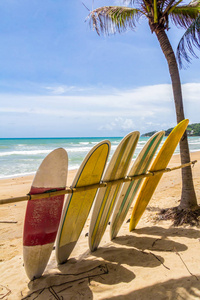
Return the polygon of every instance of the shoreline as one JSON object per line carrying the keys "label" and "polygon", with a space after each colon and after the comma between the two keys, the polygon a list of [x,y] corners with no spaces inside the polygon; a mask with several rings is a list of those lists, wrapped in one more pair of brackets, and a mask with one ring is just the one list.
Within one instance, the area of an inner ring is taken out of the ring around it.
{"label": "shoreline", "polygon": [[[200,232],[199,228],[187,226],[183,227],[172,227],[171,221],[157,221],[156,216],[159,210],[178,205],[181,193],[181,169],[172,172],[163,174],[162,178],[150,202],[135,231],[129,232],[129,224],[125,221],[120,230],[117,238],[110,242],[108,226],[97,251],[90,253],[88,246],[88,240],[87,235],[90,222],[90,215],[85,225],[76,246],[73,251],[68,262],[58,267],[55,258],[55,250],[52,254],[44,274],[40,279],[30,282],[25,273],[23,265],[23,225],[27,201],[1,205],[0,216],[0,228],[1,240],[0,249],[1,295],[10,294],[4,298],[8,300],[25,299],[32,292],[36,298],[39,289],[45,289],[39,299],[51,299],[52,296],[47,287],[51,285],[59,297],[65,299],[110,299],[114,300],[127,299],[143,299],[154,300],[187,299],[192,300],[200,298],[200,288],[199,283],[200,277],[199,260]],[[33,175],[0,180],[0,199],[9,198],[9,196],[22,196],[29,192],[33,177]],[[191,160],[199,160],[192,169],[195,188],[199,205],[200,203],[200,151],[191,153]],[[171,159],[169,167],[180,165],[180,156],[176,154]],[[69,172],[67,186],[72,183],[76,170]],[[128,213],[126,220],[130,218],[132,212],[133,204]],[[58,289],[59,284],[63,287]]]}
{"label": "shoreline", "polygon": [[[14,177],[4,178],[0,179],[0,199],[4,199],[16,197],[24,196],[29,193],[30,187],[36,172],[34,174],[30,175],[23,175]],[[169,166],[173,167],[181,164],[180,159],[180,153],[179,155],[178,153],[173,155],[170,161]],[[68,171],[67,182],[66,186],[70,186],[72,183],[76,173],[78,169],[72,169]],[[199,157],[199,161],[200,159],[200,151],[194,151],[196,152],[191,152],[191,162]]]}
{"label": "shoreline", "polygon": [[[2,178],[1,176],[0,181],[3,180],[15,178],[21,177],[34,176],[36,172],[37,171],[26,174],[9,175],[7,176],[9,177],[4,177]],[[200,153],[200,149],[196,149],[198,150],[190,150],[190,154],[193,153],[198,153],[196,154]],[[73,171],[77,171],[79,169],[77,168],[71,168],[68,170],[69,172]],[[178,156],[181,154],[179,153],[174,153],[173,156]],[[135,157],[134,161],[136,159]]]}
{"label": "shoreline", "polygon": [[[6,177],[0,177],[0,181],[3,180],[17,178],[21,177],[19,178],[33,176],[34,178],[34,174],[35,175],[37,171],[34,172],[23,174],[7,175]],[[71,172],[76,171],[79,169],[77,168],[71,168],[73,169],[68,169],[68,172],[73,171]]]}

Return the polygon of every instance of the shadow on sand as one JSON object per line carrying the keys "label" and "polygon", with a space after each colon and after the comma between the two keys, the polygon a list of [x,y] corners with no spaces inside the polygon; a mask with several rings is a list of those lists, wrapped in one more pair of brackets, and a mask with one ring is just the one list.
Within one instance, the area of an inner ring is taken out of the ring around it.
{"label": "shadow on sand", "polygon": [[175,248],[177,252],[185,251],[189,248],[186,245],[179,242],[173,240],[173,237],[184,237],[189,239],[193,239],[199,242],[200,238],[200,230],[192,228],[175,227],[165,228],[158,226],[154,226],[150,227],[146,227],[134,230],[131,234],[124,236],[120,236],[120,235],[113,240],[113,243],[124,245],[129,247],[133,247],[141,250],[164,251],[162,252],[169,251],[174,251]]}
{"label": "shadow on sand", "polygon": [[93,299],[92,292],[90,288],[91,284],[94,286],[98,287],[99,283],[110,285],[117,284],[123,282],[127,283],[133,280],[135,277],[134,273],[128,270],[124,267],[118,264],[106,263],[102,261],[98,260],[86,260],[76,261],[75,259],[71,259],[65,264],[58,266],[60,273],[53,273],[42,277],[33,281],[30,281],[28,286],[30,291],[23,299],[35,300],[33,299],[41,300],[43,299],[48,300],[55,299],[59,300],[66,299]]}
{"label": "shadow on sand", "polygon": [[[135,249],[124,248],[120,247],[120,248],[111,246],[111,247],[100,248],[96,251],[92,253],[93,257],[89,255],[88,259],[83,259],[79,260],[71,259],[65,264],[57,266],[60,272],[58,274],[54,269],[52,274],[45,275],[42,277],[33,281],[30,281],[28,286],[30,291],[23,299],[28,299],[32,300],[35,299],[39,300],[43,299],[48,300],[55,299],[59,300],[64,299],[94,299],[90,287],[92,281],[92,286],[98,288],[99,284],[113,285],[121,283],[128,283],[135,279],[135,274],[123,266],[123,264],[127,264],[131,266],[138,266],[150,268],[154,268],[162,264],[164,260],[162,257],[156,257],[148,253]],[[95,257],[102,257],[104,260],[100,260]]]}
{"label": "shadow on sand", "polygon": [[94,252],[92,254],[97,257],[101,257],[105,260],[110,262],[114,262],[120,264],[126,264],[130,266],[136,266],[152,268],[158,267],[160,265],[164,263],[164,259],[160,256],[153,256],[152,253],[148,252],[141,251],[136,249],[129,249],[127,248],[110,246],[110,247],[103,248],[99,248]]}
{"label": "shadow on sand", "polygon": [[[55,299],[59,300],[68,299],[93,299],[92,286],[97,291],[101,291],[101,284],[113,286],[112,285],[123,283],[129,283],[134,280],[135,274],[123,266],[127,265],[132,267],[137,266],[147,268],[155,268],[164,263],[164,258],[159,255],[153,253],[148,250],[163,251],[171,251],[175,248],[177,252],[187,250],[187,246],[178,242],[168,239],[168,237],[184,237],[196,239],[200,239],[200,232],[194,229],[180,228],[171,228],[167,229],[159,226],[154,226],[135,230],[134,234],[115,238],[112,243],[104,247],[99,248],[90,255],[88,251],[79,260],[71,259],[65,264],[58,266],[59,272],[53,269],[51,273],[33,281],[29,282],[29,293],[21,299],[51,300]],[[173,300],[200,299],[200,278],[193,276],[176,279],[172,279],[161,284],[158,284],[134,291],[128,294],[115,296],[109,299],[124,299]]]}
{"label": "shadow on sand", "polygon": [[[113,297],[109,298],[109,300],[125,300],[123,299],[132,300],[132,299],[143,300],[145,299],[152,300],[188,300],[200,299],[200,277],[199,279],[193,276],[189,276],[191,277],[186,277],[178,279],[172,279],[168,281],[150,286],[137,290],[134,291],[127,294],[120,295]],[[108,298],[104,298],[105,300]]]}
{"label": "shadow on sand", "polygon": [[195,239],[200,238],[200,230],[199,230],[192,228],[176,227],[164,228],[160,226],[154,226],[150,227],[145,227],[138,229],[132,232],[134,233],[134,232],[139,235],[139,234],[154,235],[159,235],[163,237],[170,237],[168,236],[175,237],[173,236],[182,237],[193,238]]}
{"label": "shadow on sand", "polygon": [[133,247],[144,251],[145,250],[151,250],[163,252],[170,251],[174,251],[175,248],[177,252],[181,251],[185,251],[189,248],[187,246],[181,243],[170,240],[165,237],[160,238],[141,236],[132,235],[128,235],[126,236],[118,237],[113,240],[113,243],[124,245],[129,247]]}

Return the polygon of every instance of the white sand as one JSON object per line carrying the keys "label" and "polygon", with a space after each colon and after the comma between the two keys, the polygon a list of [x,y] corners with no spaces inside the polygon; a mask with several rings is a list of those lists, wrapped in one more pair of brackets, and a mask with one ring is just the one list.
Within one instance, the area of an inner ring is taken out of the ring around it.
{"label": "white sand", "polygon": [[[99,249],[91,254],[88,249],[88,238],[84,235],[88,232],[89,220],[87,222],[69,261],[65,265],[57,266],[55,258],[55,251],[53,251],[43,277],[32,282],[28,280],[23,267],[22,246],[22,233],[26,202],[0,205],[0,222],[18,222],[16,223],[0,223],[1,240],[0,245],[0,299],[81,299],[121,299],[154,300],[169,299],[173,300],[192,299],[200,299],[200,230],[195,227],[181,227],[177,228],[171,227],[170,221],[161,221],[156,223],[155,218],[158,209],[176,206],[179,202],[181,190],[181,171],[177,170],[163,175],[156,191],[136,230],[130,233],[128,229],[128,224],[124,223],[116,239],[112,243],[109,239],[109,228],[107,228]],[[25,195],[29,192],[33,176],[0,180],[0,199]],[[200,203],[200,168],[198,162],[193,169],[193,173],[196,193]],[[178,154],[171,159],[170,166],[176,166],[180,163]],[[200,161],[200,152],[196,152],[191,155],[192,160],[196,159]],[[75,172],[71,171],[68,180],[68,186],[72,182]],[[130,218],[131,210],[126,218]]]}

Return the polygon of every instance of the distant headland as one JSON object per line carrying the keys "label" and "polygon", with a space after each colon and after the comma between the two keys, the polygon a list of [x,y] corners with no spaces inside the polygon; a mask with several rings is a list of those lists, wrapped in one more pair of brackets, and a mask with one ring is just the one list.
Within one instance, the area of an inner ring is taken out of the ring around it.
{"label": "distant headland", "polygon": [[[188,137],[189,136],[200,136],[200,123],[196,123],[188,125],[187,130]],[[156,131],[151,131],[153,132],[149,132],[142,135],[144,137],[149,137],[153,135]],[[172,130],[174,128],[170,128],[165,131],[165,136],[168,136]]]}

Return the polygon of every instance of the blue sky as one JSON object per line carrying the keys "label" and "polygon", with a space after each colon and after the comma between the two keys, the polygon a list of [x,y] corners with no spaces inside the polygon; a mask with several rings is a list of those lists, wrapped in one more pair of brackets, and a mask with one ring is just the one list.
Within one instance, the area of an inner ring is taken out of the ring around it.
{"label": "blue sky", "polygon": [[[176,124],[176,118],[167,64],[162,53],[155,35],[151,33],[146,20],[141,20],[135,32],[129,31],[120,35],[118,34],[109,37],[99,36],[90,28],[89,23],[84,21],[89,13],[80,0],[31,0],[1,0],[0,5],[0,126],[0,137],[61,137],[84,136],[122,136],[133,130],[138,130],[142,133],[149,131],[166,129]],[[185,116],[190,119],[190,123],[199,122],[200,108],[199,102],[200,88],[200,60],[194,59],[188,69],[180,71],[184,98]],[[174,50],[183,32],[171,26],[168,35]],[[121,2],[116,0],[108,1],[87,0],[82,0],[89,9],[102,5],[116,4]]]}

